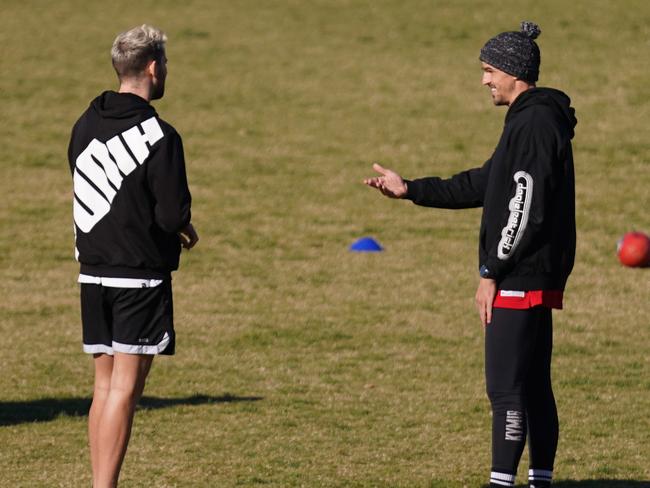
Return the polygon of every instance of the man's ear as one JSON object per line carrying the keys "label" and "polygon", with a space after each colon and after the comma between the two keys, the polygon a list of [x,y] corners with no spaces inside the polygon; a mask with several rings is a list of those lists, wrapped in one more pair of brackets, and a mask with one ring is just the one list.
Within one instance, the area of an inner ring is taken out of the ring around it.
{"label": "man's ear", "polygon": [[157,61],[155,60],[151,60],[151,62],[150,60],[146,66],[145,71],[145,72],[152,77],[152,78],[156,76],[157,65]]}

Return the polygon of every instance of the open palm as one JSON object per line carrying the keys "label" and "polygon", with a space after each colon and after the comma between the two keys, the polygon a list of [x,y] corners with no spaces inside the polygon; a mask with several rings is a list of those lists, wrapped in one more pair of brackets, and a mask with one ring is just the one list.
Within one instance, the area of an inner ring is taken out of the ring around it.
{"label": "open palm", "polygon": [[391,198],[403,198],[407,192],[407,186],[402,177],[397,173],[389,169],[383,167],[377,163],[373,163],[373,169],[382,175],[366,179],[365,178],[364,183],[369,186],[378,189],[383,194]]}

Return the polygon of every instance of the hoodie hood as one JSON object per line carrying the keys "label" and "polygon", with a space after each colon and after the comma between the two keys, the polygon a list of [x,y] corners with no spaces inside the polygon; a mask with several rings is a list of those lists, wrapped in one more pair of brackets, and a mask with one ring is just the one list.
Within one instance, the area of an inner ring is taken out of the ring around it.
{"label": "hoodie hood", "polygon": [[566,94],[559,90],[550,88],[532,88],[520,94],[510,107],[505,119],[506,123],[517,114],[533,106],[537,106],[541,105],[550,108],[559,122],[567,128],[571,139],[575,134],[574,129],[577,124],[577,120],[575,116],[575,110],[571,105],[571,100]]}
{"label": "hoodie hood", "polygon": [[136,117],[150,117],[156,115],[155,109],[145,100],[139,96],[131,93],[120,93],[113,91],[105,91],[91,102],[90,106],[101,119],[128,119]]}

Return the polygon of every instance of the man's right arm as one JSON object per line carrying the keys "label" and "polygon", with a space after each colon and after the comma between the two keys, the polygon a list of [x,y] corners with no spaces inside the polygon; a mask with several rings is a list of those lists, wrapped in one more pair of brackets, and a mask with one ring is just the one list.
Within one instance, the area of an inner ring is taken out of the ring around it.
{"label": "man's right arm", "polygon": [[481,207],[483,204],[491,160],[489,160],[481,167],[461,172],[447,179],[442,179],[438,177],[430,177],[413,180],[405,180],[408,192],[402,197],[408,199],[419,205],[438,208],[457,209]]}

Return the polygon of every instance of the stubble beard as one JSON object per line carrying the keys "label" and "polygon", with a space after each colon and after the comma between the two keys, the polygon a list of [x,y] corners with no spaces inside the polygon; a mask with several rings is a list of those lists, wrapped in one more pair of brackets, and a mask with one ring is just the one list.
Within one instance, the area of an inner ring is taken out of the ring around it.
{"label": "stubble beard", "polygon": [[498,91],[491,91],[491,95],[493,103],[496,106],[501,106],[508,105],[508,102],[500,95]]}

